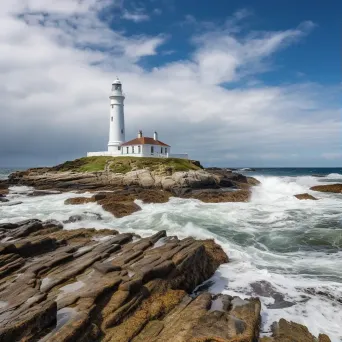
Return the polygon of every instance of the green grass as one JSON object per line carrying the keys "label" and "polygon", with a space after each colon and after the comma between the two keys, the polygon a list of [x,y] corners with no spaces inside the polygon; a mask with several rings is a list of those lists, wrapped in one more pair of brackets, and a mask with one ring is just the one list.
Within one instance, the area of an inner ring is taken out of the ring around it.
{"label": "green grass", "polygon": [[52,168],[52,170],[57,171],[91,172],[102,171],[105,169],[105,165],[108,163],[112,172],[125,174],[133,169],[141,169],[148,168],[152,171],[156,171],[162,173],[171,173],[179,171],[185,171],[202,169],[200,168],[202,167],[189,160],[173,158],[155,158],[123,157],[113,157],[100,156],[96,157],[86,157],[63,163]]}

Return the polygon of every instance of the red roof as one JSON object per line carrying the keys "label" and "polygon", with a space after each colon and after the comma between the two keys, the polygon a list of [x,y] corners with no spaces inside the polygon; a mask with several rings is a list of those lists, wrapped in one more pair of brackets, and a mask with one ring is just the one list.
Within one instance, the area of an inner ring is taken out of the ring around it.
{"label": "red roof", "polygon": [[139,145],[146,145],[144,144],[155,145],[168,146],[168,147],[170,146],[158,140],[154,140],[153,138],[149,137],[143,137],[141,138],[136,138],[127,142],[123,143],[121,146]]}

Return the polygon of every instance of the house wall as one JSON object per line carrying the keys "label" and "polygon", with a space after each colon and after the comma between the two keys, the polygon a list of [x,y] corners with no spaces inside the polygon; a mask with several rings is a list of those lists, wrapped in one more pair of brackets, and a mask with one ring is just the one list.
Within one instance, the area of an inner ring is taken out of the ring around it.
{"label": "house wall", "polygon": [[[166,158],[173,158],[188,159],[188,154],[171,154],[171,147],[167,147],[167,152],[165,155],[165,146],[156,145],[152,145],[139,145],[121,146],[121,150],[117,153],[110,152],[106,151],[100,152],[88,152],[87,155],[88,157],[95,156],[117,156],[138,157],[143,157]],[[151,146],[155,147],[154,148],[154,153],[155,154],[151,155]],[[138,146],[141,146],[141,153],[138,153]],[[161,153],[161,147],[163,147],[163,153]],[[134,154],[132,151],[132,147],[134,147]],[[127,151],[127,146],[128,148],[128,154]]]}
{"label": "house wall", "polygon": [[[169,155],[172,148],[158,145],[146,144],[146,145],[135,145],[123,146],[121,147],[122,151],[122,155],[128,155],[134,156],[134,155],[138,156],[149,157],[168,157],[168,153]],[[151,153],[151,148],[153,145],[154,151],[153,156]],[[139,149],[139,146],[140,146],[140,154],[138,153]],[[165,148],[167,149],[166,154],[165,152]],[[128,154],[127,152],[127,147],[128,149]],[[133,151],[133,147],[134,149],[134,154]]]}

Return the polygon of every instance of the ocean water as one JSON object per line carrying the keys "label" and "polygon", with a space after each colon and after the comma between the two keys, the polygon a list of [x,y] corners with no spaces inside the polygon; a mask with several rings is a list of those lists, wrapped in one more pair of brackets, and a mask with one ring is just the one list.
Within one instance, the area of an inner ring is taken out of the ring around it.
{"label": "ocean water", "polygon": [[[119,219],[104,211],[99,205],[92,203],[76,206],[64,205],[64,200],[70,197],[76,197],[80,194],[68,193],[38,197],[26,197],[27,192],[31,189],[24,187],[12,187],[9,198],[23,203],[10,207],[0,205],[0,223],[30,218],[66,220],[71,215],[83,215],[83,221],[65,225],[66,230],[80,227],[115,228],[122,232],[134,232],[146,237],[164,228],[169,235],[176,235],[181,238],[192,236],[196,238],[212,238],[223,247],[231,261],[220,267],[211,279],[204,284],[212,293],[221,292],[242,297],[259,296],[262,302],[262,334],[269,334],[271,323],[282,318],[307,325],[313,334],[325,333],[329,335],[333,342],[341,342],[342,312],[342,194],[331,194],[314,192],[308,189],[313,185],[334,183],[342,183],[342,169],[258,169],[254,172],[243,172],[260,180],[261,184],[253,189],[252,197],[250,203],[231,203],[209,204],[197,201],[172,198],[167,204],[144,204],[137,202],[142,207],[141,211],[130,216]],[[299,201],[292,195],[307,192],[320,199],[317,201]],[[5,177],[6,173],[3,169],[0,173]],[[98,214],[102,219],[98,221]]]}

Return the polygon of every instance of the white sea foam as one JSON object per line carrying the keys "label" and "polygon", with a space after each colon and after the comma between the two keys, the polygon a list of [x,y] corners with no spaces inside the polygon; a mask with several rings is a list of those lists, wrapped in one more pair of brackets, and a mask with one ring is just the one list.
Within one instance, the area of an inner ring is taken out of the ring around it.
{"label": "white sea foam", "polygon": [[328,174],[325,178],[330,179],[334,179],[338,180],[338,179],[342,180],[342,174],[336,173],[330,173],[332,174]]}
{"label": "white sea foam", "polygon": [[[199,239],[213,238],[222,246],[229,256],[231,262],[221,266],[211,280],[215,283],[209,288],[213,293],[222,292],[244,298],[253,295],[258,296],[251,284],[262,281],[267,281],[275,292],[282,294],[285,301],[294,305],[279,309],[273,309],[266,307],[274,303],[274,298],[261,296],[263,308],[263,333],[267,333],[272,322],[283,318],[308,325],[313,334],[326,333],[330,336],[333,342],[340,342],[342,338],[340,330],[342,323],[342,306],[338,299],[342,297],[342,269],[340,260],[342,259],[342,195],[313,192],[309,188],[315,185],[328,183],[338,175],[332,174],[319,178],[311,176],[289,177],[256,176],[263,184],[254,188],[250,203],[231,203],[209,204],[198,201],[173,198],[166,204],[144,204],[137,200],[142,210],[124,218],[115,218],[95,203],[88,203],[80,205],[64,205],[65,199],[81,195],[73,193],[66,193],[37,197],[28,197],[24,195],[33,190],[26,187],[16,187],[11,189],[10,200],[22,201],[24,203],[11,207],[0,207],[0,222],[12,222],[29,218],[66,220],[72,215],[80,215],[83,219],[78,222],[65,224],[65,229],[74,229],[79,227],[112,228],[124,232],[133,232],[142,236],[147,236],[165,228],[169,236],[176,235],[181,238],[192,236]],[[302,201],[295,198],[295,194],[307,192],[317,197],[318,201]],[[90,213],[100,214],[103,220],[97,220],[95,215]]]}

